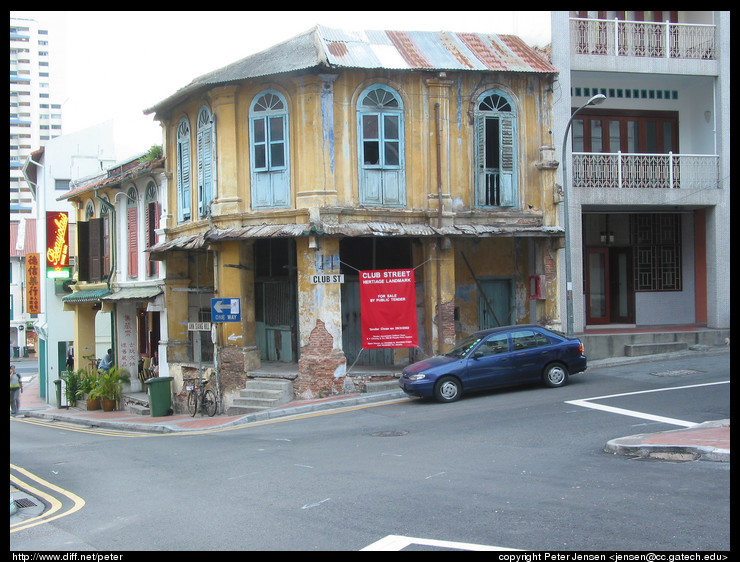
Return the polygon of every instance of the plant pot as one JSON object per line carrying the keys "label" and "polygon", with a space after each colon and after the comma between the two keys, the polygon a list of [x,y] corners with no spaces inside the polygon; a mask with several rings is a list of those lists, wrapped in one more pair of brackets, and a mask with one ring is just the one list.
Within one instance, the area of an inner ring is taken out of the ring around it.
{"label": "plant pot", "polygon": [[86,401],[86,407],[88,411],[93,410],[97,410],[101,408],[101,406],[100,399],[92,399],[88,398]]}
{"label": "plant pot", "polygon": [[116,406],[116,400],[114,399],[101,399],[100,403],[101,401],[102,410],[106,412],[114,411]]}

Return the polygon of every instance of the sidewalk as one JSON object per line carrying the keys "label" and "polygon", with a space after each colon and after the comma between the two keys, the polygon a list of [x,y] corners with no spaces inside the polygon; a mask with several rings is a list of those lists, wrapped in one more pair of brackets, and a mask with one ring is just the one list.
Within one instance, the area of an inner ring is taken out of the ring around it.
{"label": "sidewalk", "polygon": [[198,414],[194,417],[184,414],[156,417],[135,414],[123,411],[105,412],[101,410],[89,411],[73,407],[61,408],[46,403],[38,395],[38,380],[35,376],[30,379],[23,377],[24,391],[21,398],[19,417],[37,418],[78,424],[90,427],[139,432],[162,433],[183,432],[225,428],[282,418],[363,405],[373,403],[408,399],[401,389],[381,392],[346,394],[328,398],[306,401],[294,401],[286,405],[262,412],[232,416],[220,415],[209,417]]}

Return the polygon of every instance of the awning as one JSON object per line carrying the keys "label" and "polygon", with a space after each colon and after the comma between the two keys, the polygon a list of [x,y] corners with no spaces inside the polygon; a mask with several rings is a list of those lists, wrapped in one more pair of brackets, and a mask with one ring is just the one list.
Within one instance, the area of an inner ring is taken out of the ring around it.
{"label": "awning", "polygon": [[564,229],[560,226],[544,226],[534,221],[512,224],[504,222],[500,224],[457,224],[449,226],[435,227],[428,224],[387,222],[376,222],[325,223],[317,226],[310,224],[265,224],[225,229],[213,228],[197,234],[181,236],[155,245],[145,250],[150,253],[153,259],[159,259],[156,255],[175,250],[197,250],[205,248],[210,242],[264,238],[295,237],[313,235],[373,237],[377,236],[436,237],[442,236],[459,237],[564,237]]}
{"label": "awning", "polygon": [[123,288],[113,293],[104,296],[101,300],[106,301],[139,300],[150,300],[162,293],[161,287],[157,286],[150,286],[146,287],[131,287]]}
{"label": "awning", "polygon": [[99,289],[81,290],[62,297],[62,303],[79,303],[96,302],[101,301],[103,297],[111,293],[110,288]]}

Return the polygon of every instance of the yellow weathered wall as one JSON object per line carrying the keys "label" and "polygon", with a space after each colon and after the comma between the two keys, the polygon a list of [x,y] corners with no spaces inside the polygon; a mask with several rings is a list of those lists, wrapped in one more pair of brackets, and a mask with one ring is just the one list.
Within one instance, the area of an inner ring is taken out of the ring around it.
{"label": "yellow weathered wall", "polygon": [[[197,219],[182,225],[176,224],[176,129],[181,116],[188,115],[191,129],[192,209],[197,209],[196,116],[205,102],[216,115],[217,197],[213,207],[212,225],[220,228],[274,222],[305,223],[320,210],[320,217],[337,221],[382,221],[437,224],[439,212],[435,104],[439,104],[440,173],[444,224],[453,223],[557,225],[554,191],[555,167],[540,166],[543,148],[554,144],[551,135],[551,77],[516,73],[410,72],[379,70],[343,70],[335,75],[291,75],[269,76],[196,94],[174,108],[165,120],[167,166],[174,180],[169,183],[168,239],[207,229],[212,223]],[[528,275],[545,274],[543,256],[552,248],[549,240],[536,238],[531,246],[526,238],[453,238],[442,252],[443,305],[459,310],[458,333],[477,330],[477,289],[459,253],[463,250],[479,277],[514,277],[517,323],[558,317],[556,279],[548,276],[547,299],[534,304],[537,318],[531,318],[528,291]],[[365,208],[359,205],[357,150],[357,107],[359,96],[367,86],[383,83],[397,90],[404,103],[405,175],[406,207],[398,209]],[[474,207],[475,168],[473,114],[478,97],[492,88],[504,91],[516,102],[519,206],[511,209],[481,210]],[[290,209],[251,210],[250,177],[249,108],[254,98],[270,87],[280,92],[288,103],[291,188]],[[336,347],[342,344],[339,288],[310,286],[307,276],[316,273],[307,237],[296,238],[298,264],[299,342],[302,347],[319,319],[332,336]],[[435,266],[425,265],[423,272],[423,337],[429,349],[438,350],[436,323],[431,322],[437,307]],[[219,267],[218,295],[244,294],[250,282]],[[421,259],[436,259],[436,240],[424,240]],[[241,327],[245,347],[254,341],[253,328],[246,319]],[[169,313],[171,339],[177,339],[181,315]],[[468,300],[454,298],[457,286],[473,284]],[[232,259],[237,249],[214,245],[221,259]],[[322,247],[338,246],[338,239],[320,238]],[[244,302],[242,314],[254,318],[250,303]],[[455,342],[445,341],[442,347],[447,349]],[[251,242],[234,243],[243,248]],[[533,250],[535,266],[530,265]]]}

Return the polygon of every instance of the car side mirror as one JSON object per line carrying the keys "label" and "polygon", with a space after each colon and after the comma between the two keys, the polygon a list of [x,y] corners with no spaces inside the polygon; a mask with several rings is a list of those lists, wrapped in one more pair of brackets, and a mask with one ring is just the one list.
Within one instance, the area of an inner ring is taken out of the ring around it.
{"label": "car side mirror", "polygon": [[473,353],[472,358],[474,359],[478,359],[484,356],[484,353],[481,351],[477,351]]}

